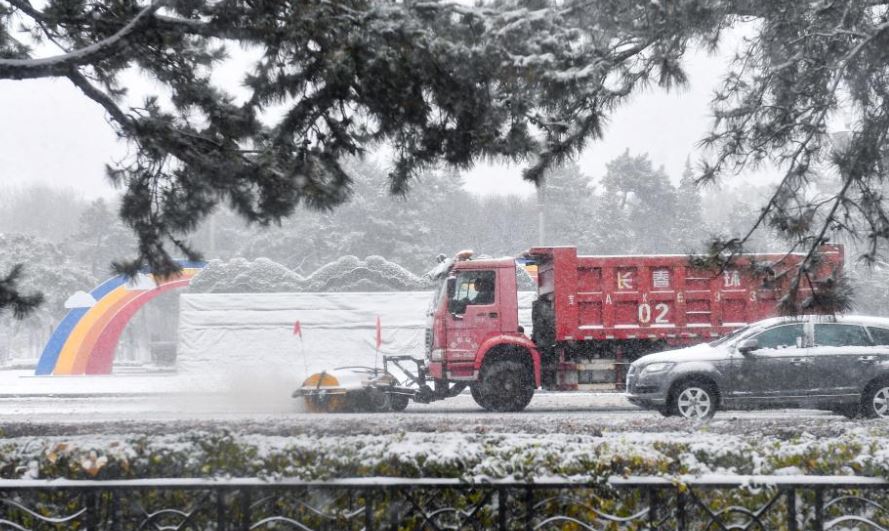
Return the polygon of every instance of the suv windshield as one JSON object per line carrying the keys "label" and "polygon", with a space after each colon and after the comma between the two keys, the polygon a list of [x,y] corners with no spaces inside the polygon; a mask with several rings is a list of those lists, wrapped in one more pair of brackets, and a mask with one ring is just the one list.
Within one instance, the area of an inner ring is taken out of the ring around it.
{"label": "suv windshield", "polygon": [[730,341],[743,335],[753,329],[752,328],[751,325],[746,325],[741,327],[734,330],[728,334],[717,339],[709,343],[710,346],[716,346]]}

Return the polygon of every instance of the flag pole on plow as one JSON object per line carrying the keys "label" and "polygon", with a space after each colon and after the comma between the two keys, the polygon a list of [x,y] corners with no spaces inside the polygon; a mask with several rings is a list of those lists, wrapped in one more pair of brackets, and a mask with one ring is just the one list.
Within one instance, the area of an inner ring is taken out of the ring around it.
{"label": "flag pole on plow", "polygon": [[374,372],[376,373],[378,369],[378,361],[380,348],[382,343],[381,326],[381,321],[379,315],[376,318],[376,324],[375,347],[376,345],[375,354],[375,361]]}
{"label": "flag pole on plow", "polygon": [[293,327],[293,335],[299,336],[300,344],[300,353],[303,360],[304,368],[304,377],[308,377],[307,361],[304,350],[304,346],[301,328],[301,324],[299,320],[295,320]]}

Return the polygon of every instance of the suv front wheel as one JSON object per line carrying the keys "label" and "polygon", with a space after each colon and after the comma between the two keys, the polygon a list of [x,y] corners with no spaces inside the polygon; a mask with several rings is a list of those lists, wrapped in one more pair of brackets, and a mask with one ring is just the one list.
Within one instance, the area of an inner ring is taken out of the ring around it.
{"label": "suv front wheel", "polygon": [[692,420],[705,420],[710,418],[714,415],[717,408],[717,400],[716,393],[712,386],[706,383],[698,381],[688,381],[679,385],[673,394],[671,407],[673,414]]}

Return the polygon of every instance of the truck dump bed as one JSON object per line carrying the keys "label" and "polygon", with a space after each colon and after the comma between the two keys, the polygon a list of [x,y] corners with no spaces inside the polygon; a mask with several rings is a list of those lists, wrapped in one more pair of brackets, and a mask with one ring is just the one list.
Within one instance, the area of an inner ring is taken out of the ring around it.
{"label": "truck dump bed", "polygon": [[[781,275],[804,257],[799,254],[764,254],[743,256],[733,268],[720,271],[691,268],[688,255],[586,256],[578,256],[574,247],[532,248],[528,253],[538,264],[538,306],[535,310],[535,337],[539,324],[547,327],[548,341],[631,340],[662,340],[669,344],[687,344],[723,335],[742,325],[776,315],[776,303],[788,292],[789,276]],[[812,278],[823,279],[843,265],[843,247],[831,245],[823,248],[825,259]],[[752,260],[768,272],[754,276],[744,268]],[[804,293],[812,288],[804,283],[802,289]]]}

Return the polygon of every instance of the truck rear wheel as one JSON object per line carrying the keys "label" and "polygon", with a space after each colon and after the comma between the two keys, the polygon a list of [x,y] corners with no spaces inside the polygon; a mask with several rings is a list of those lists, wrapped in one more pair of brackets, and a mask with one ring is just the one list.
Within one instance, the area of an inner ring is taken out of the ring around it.
{"label": "truck rear wheel", "polygon": [[533,379],[530,373],[522,363],[514,361],[497,361],[485,367],[482,372],[479,384],[470,387],[475,402],[486,410],[499,412],[522,411],[530,402],[534,393],[534,386]]}

